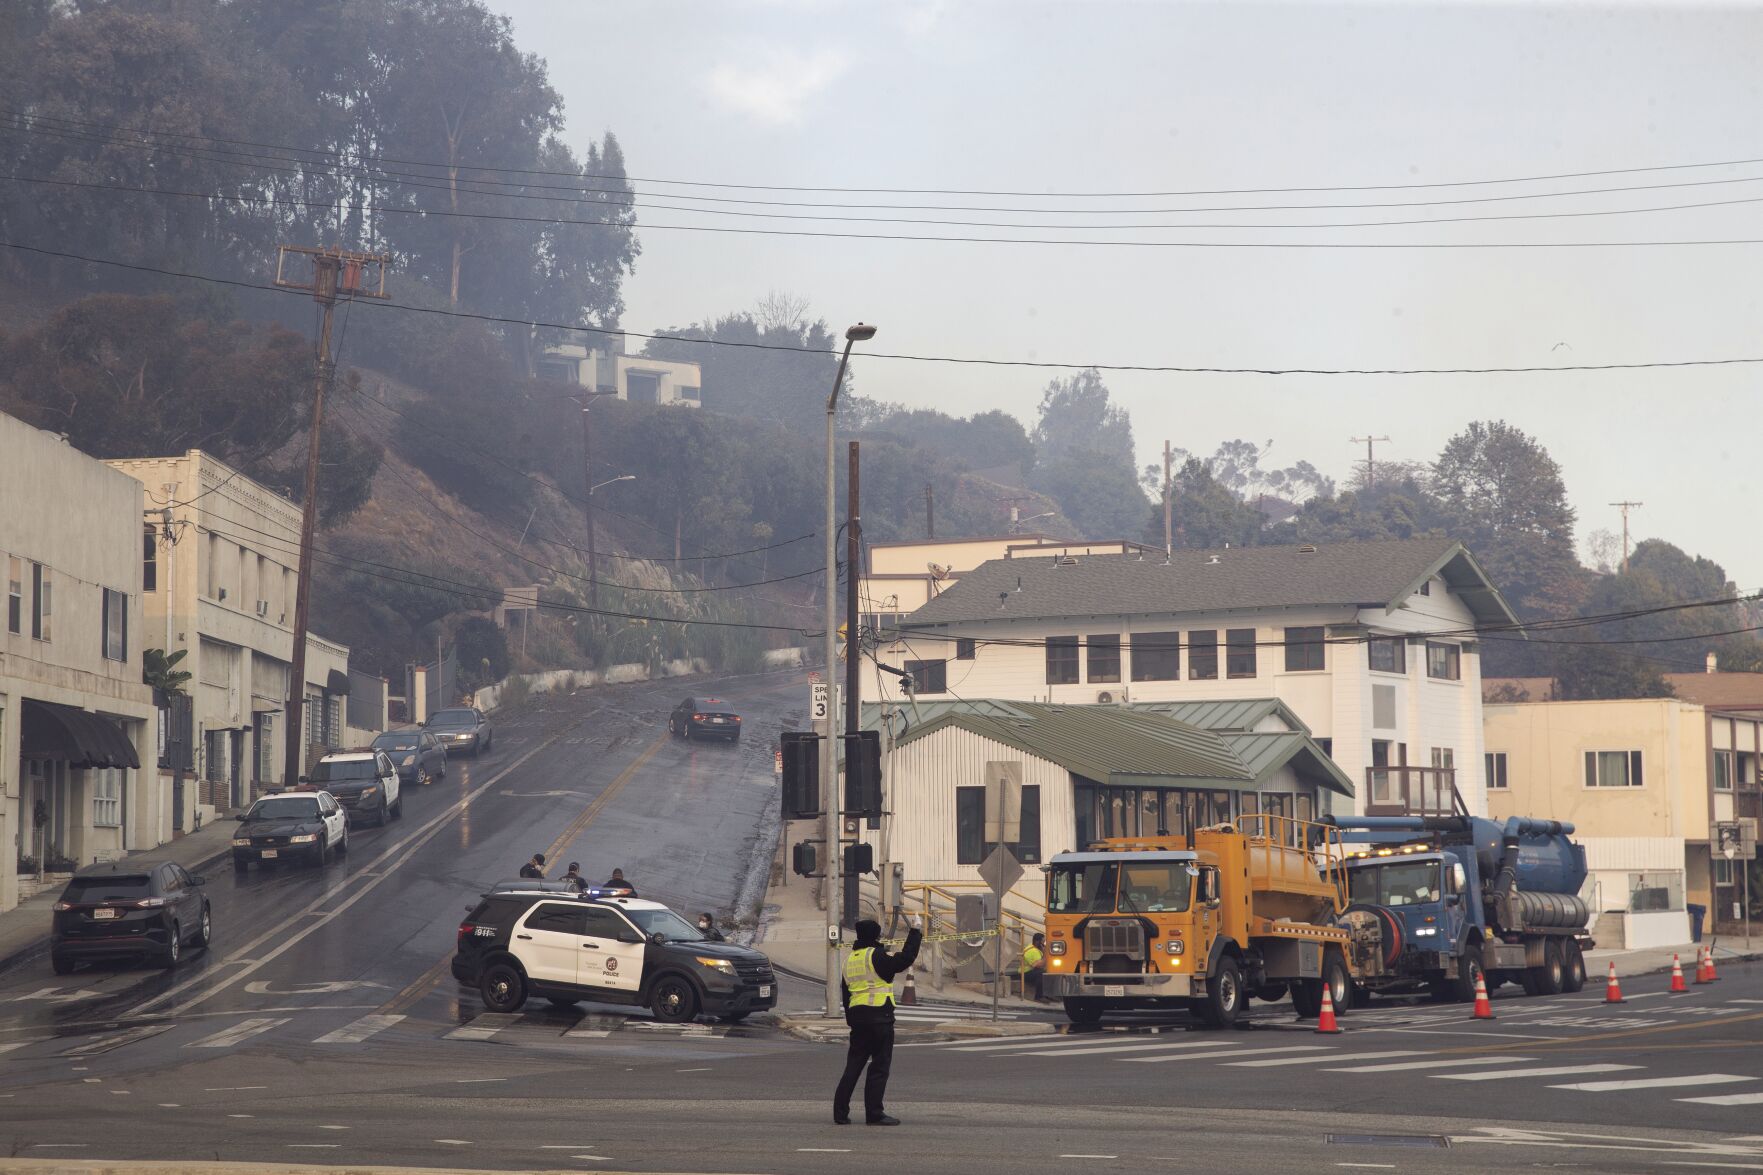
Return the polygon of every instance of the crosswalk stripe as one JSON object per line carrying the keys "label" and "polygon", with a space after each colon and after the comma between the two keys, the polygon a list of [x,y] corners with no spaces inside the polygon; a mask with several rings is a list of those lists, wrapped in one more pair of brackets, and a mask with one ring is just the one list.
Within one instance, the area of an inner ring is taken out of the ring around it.
{"label": "crosswalk stripe", "polygon": [[1049,1035],[1025,1037],[1002,1043],[974,1043],[970,1041],[947,1042],[938,1046],[948,1051],[971,1052],[990,1052],[1053,1047],[1095,1047],[1110,1040],[1116,1040],[1124,1042],[1144,1039],[1141,1034],[1112,1033],[1108,1034],[1089,1034],[1061,1037]]}
{"label": "crosswalk stripe", "polygon": [[1701,1074],[1685,1076],[1618,1080],[1554,1085],[1549,1088],[1574,1090],[1588,1092],[1610,1092],[1624,1090],[1722,1084],[1756,1081],[1756,1077],[1725,1074]]}
{"label": "crosswalk stripe", "polygon": [[1488,1072],[1441,1074],[1431,1074],[1434,1079],[1465,1081],[1482,1081],[1534,1077],[1544,1077],[1620,1071],[1637,1069],[1642,1066],[1610,1063],[1584,1065],[1544,1067]]}
{"label": "crosswalk stripe", "polygon": [[106,1052],[169,1031],[173,1026],[167,1023],[138,1026],[116,1034],[74,1046],[57,1054],[63,1057],[84,1057]]}
{"label": "crosswalk stripe", "polygon": [[[1346,1059],[1336,1055],[1329,1056],[1285,1057],[1272,1059],[1228,1062],[1226,1067],[1271,1067],[1325,1063]],[[1358,1054],[1352,1059],[1359,1061],[1425,1055],[1408,1049],[1407,1051],[1389,1051]]]}
{"label": "crosswalk stripe", "polygon": [[184,1047],[218,1048],[230,1047],[250,1038],[289,1022],[289,1018],[258,1017],[247,1019]]}
{"label": "crosswalk stripe", "polygon": [[1058,1050],[1032,1050],[1010,1053],[1009,1056],[1043,1056],[1066,1057],[1158,1051],[1165,1052],[1180,1050],[1204,1050],[1210,1053],[1214,1050],[1235,1048],[1241,1042],[1228,1040],[1153,1043],[1124,1043],[1085,1048],[1070,1048]]}
{"label": "crosswalk stripe", "polygon": [[317,1038],[314,1043],[321,1044],[346,1044],[359,1043],[403,1021],[407,1017],[399,1014],[368,1014],[343,1027],[336,1029]]}
{"label": "crosswalk stripe", "polygon": [[488,1040],[501,1030],[521,1020],[522,1016],[518,1013],[481,1013],[468,1023],[444,1034],[443,1039],[473,1040]]}
{"label": "crosswalk stripe", "polygon": [[1366,1066],[1331,1068],[1327,1072],[1360,1073],[1370,1073],[1393,1072],[1472,1065],[1506,1064],[1512,1062],[1528,1062],[1536,1059],[1527,1057],[1474,1057],[1457,1059],[1414,1062],[1399,1062]]}
{"label": "crosswalk stripe", "polygon": [[1763,1104],[1763,1091],[1739,1094],[1717,1095],[1701,1097],[1674,1099],[1679,1101],[1702,1104],[1721,1105],[1748,1105]]}
{"label": "crosswalk stripe", "polygon": [[626,1022],[626,1018],[614,1016],[591,1013],[583,1016],[577,1024],[564,1034],[566,1038],[603,1038],[619,1028]]}
{"label": "crosswalk stripe", "polygon": [[1122,1063],[1159,1063],[1189,1060],[1206,1061],[1229,1056],[1249,1056],[1288,1052],[1302,1052],[1323,1051],[1333,1046],[1282,1046],[1274,1048],[1255,1048],[1233,1049],[1222,1052],[1210,1052],[1188,1055],[1122,1058]]}

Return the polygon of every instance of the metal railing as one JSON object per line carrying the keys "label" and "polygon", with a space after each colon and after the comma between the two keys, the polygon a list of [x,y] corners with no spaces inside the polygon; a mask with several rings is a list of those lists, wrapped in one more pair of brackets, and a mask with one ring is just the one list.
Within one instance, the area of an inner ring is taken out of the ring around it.
{"label": "metal railing", "polygon": [[1326,884],[1331,890],[1336,915],[1346,910],[1348,890],[1343,839],[1339,827],[1272,813],[1246,813],[1239,817],[1238,827],[1249,839],[1251,851],[1248,855],[1251,888],[1302,893]]}

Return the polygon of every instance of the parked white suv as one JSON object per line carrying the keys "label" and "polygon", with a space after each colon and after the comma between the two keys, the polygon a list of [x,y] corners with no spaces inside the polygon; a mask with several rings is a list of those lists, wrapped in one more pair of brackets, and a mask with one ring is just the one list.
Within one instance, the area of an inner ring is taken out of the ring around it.
{"label": "parked white suv", "polygon": [[389,757],[382,751],[366,750],[332,752],[326,755],[312,768],[311,776],[301,776],[301,783],[330,792],[353,823],[368,819],[383,826],[388,819],[402,816],[400,778]]}

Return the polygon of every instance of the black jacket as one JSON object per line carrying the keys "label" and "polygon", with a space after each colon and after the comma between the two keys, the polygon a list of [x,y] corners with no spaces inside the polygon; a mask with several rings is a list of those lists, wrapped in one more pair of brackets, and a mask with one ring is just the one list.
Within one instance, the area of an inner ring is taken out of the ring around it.
{"label": "black jacket", "polygon": [[[889,954],[881,945],[859,942],[854,949],[866,946],[876,946],[871,961],[879,976],[889,982],[912,966],[920,948],[923,933],[920,929],[914,928],[909,930],[905,943],[897,954]],[[895,1020],[893,1003],[878,1006],[851,1007],[849,987],[841,976],[841,999],[845,1009],[848,1024],[891,1024]]]}
{"label": "black jacket", "polygon": [[536,866],[529,862],[521,867],[519,873],[519,877],[524,878],[535,878],[542,879],[545,875]]}

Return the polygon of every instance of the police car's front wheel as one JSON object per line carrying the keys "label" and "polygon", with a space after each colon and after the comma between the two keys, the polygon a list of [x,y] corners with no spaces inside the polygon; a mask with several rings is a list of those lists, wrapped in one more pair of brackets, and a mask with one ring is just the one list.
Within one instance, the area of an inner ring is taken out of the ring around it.
{"label": "police car's front wheel", "polygon": [[518,1010],[526,999],[526,987],[524,978],[518,969],[510,963],[495,963],[485,970],[480,981],[480,993],[487,1010],[498,1013],[506,1013]]}
{"label": "police car's front wheel", "polygon": [[696,989],[689,980],[678,976],[663,976],[656,984],[651,995],[651,1010],[657,1020],[672,1023],[691,1022],[699,1014],[700,1002]]}

